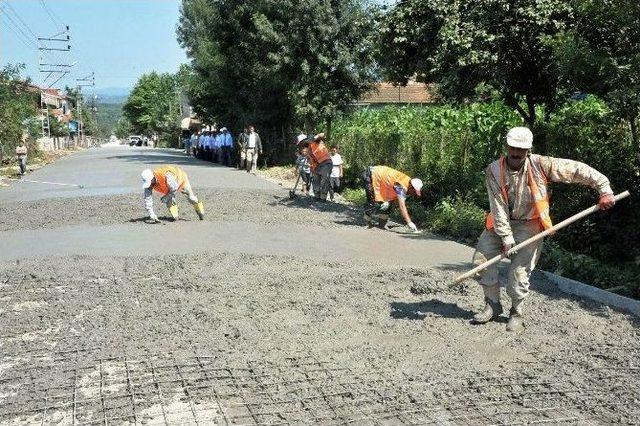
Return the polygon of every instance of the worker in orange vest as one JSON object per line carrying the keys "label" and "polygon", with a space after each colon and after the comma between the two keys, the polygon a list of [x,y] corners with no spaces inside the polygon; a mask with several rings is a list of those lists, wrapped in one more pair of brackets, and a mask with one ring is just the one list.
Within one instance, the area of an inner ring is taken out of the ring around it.
{"label": "worker in orange vest", "polygon": [[[527,127],[515,127],[508,132],[506,139],[508,152],[506,157],[502,157],[490,164],[485,171],[485,179],[491,211],[486,220],[486,228],[480,236],[473,258],[474,263],[478,265],[501,253],[505,254],[515,245],[552,226],[549,210],[548,182],[580,183],[596,189],[600,195],[599,203],[602,210],[611,208],[615,202],[608,178],[596,170],[580,162],[531,154],[533,135]],[[510,256],[506,290],[512,301],[507,330],[518,332],[523,330],[523,302],[529,292],[529,280],[539,258],[542,244],[541,239]],[[497,264],[481,273],[479,281],[483,288],[485,303],[484,309],[473,317],[476,324],[483,324],[498,318],[503,311],[500,301],[500,289]]]}
{"label": "worker in orange vest", "polygon": [[166,204],[173,220],[177,220],[179,215],[178,208],[175,198],[176,192],[180,191],[185,195],[193,206],[201,221],[204,219],[204,208],[203,203],[198,201],[198,198],[194,194],[187,175],[183,170],[176,166],[165,165],[154,169],[146,169],[142,171],[145,207],[152,222],[158,223],[159,220],[153,209],[153,199],[152,194],[154,190],[162,195],[161,201]]}
{"label": "worker in orange vest", "polygon": [[307,147],[307,157],[309,161],[312,177],[314,196],[317,201],[325,202],[330,188],[330,176],[333,166],[330,153],[325,143],[325,133],[320,133],[311,138],[307,138],[298,143],[302,147]]}
{"label": "worker in orange vest", "polygon": [[401,214],[407,225],[413,232],[418,232],[416,225],[412,222],[406,206],[406,200],[407,196],[414,195],[420,198],[423,185],[422,179],[416,178],[412,178],[405,174],[392,168],[385,166],[369,166],[363,176],[365,184],[365,189],[369,206],[365,211],[364,217],[366,222],[371,223],[374,215],[377,210],[377,217],[379,221],[379,225],[386,228],[392,202],[397,201]]}

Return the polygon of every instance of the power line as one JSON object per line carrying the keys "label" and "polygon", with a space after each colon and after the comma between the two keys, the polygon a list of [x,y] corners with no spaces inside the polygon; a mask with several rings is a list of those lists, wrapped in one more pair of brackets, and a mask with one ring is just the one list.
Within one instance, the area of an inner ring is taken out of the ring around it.
{"label": "power line", "polygon": [[64,27],[64,23],[58,18],[57,17],[53,11],[49,9],[44,0],[40,0],[40,2],[43,8],[46,12],[50,18],[54,25]]}
{"label": "power line", "polygon": [[34,38],[37,38],[37,36],[31,29],[24,21],[11,5],[8,1],[5,4],[8,6],[13,13],[27,30],[29,31]]}
{"label": "power line", "polygon": [[0,7],[0,12],[3,12],[4,16],[10,20],[14,27],[16,29],[21,33],[24,39],[25,40],[29,42],[32,46],[37,48],[35,41],[37,38],[34,33],[34,40],[31,39],[31,38],[24,30],[9,14],[6,9]]}
{"label": "power line", "polygon": [[[21,42],[23,45],[29,49],[34,48],[36,48],[35,44],[31,45],[28,44],[28,41],[25,41],[24,36],[22,36],[12,25],[14,24],[11,24],[11,26],[9,21],[5,19],[5,15],[3,13],[2,16],[2,20],[11,31],[17,36],[17,40]],[[1,8],[0,11],[2,10]]]}

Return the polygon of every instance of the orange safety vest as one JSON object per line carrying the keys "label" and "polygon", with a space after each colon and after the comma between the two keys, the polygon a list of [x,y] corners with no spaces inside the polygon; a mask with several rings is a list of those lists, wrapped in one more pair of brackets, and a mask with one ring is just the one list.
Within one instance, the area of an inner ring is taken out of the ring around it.
{"label": "orange safety vest", "polygon": [[167,184],[166,174],[169,173],[173,174],[176,178],[179,186],[178,190],[182,189],[188,179],[186,173],[181,169],[175,166],[165,165],[152,170],[155,178],[155,183],[152,187],[153,190],[165,195],[169,194],[170,190],[168,183]]}
{"label": "orange safety vest", "polygon": [[394,184],[398,183],[408,192],[410,184],[411,178],[407,175],[401,172],[386,166],[373,166],[371,173],[371,177],[374,196],[376,202],[384,202],[396,200],[397,196],[394,188]]}
{"label": "orange safety vest", "polygon": [[325,142],[313,142],[309,144],[308,158],[310,163],[311,172],[314,172],[317,166],[331,159],[329,151],[324,143]]}
{"label": "orange safety vest", "polygon": [[[534,199],[534,215],[526,219],[531,220],[539,220],[541,227],[546,230],[554,226],[550,217],[550,210],[549,197],[547,189],[548,180],[546,175],[542,169],[539,155],[532,155],[528,157],[529,162],[528,171],[528,186]],[[508,190],[505,179],[506,160],[505,157],[500,157],[500,159],[492,163],[489,168],[494,177],[499,184],[503,201],[508,205]],[[486,218],[485,226],[487,230],[493,230],[495,221],[493,214],[489,213]]]}

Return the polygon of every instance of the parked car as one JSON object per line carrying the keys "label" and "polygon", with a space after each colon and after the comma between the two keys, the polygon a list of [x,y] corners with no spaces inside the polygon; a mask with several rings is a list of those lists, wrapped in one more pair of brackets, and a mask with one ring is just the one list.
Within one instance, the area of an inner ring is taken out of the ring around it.
{"label": "parked car", "polygon": [[129,145],[132,146],[142,146],[143,141],[141,136],[131,135],[133,136],[129,136]]}

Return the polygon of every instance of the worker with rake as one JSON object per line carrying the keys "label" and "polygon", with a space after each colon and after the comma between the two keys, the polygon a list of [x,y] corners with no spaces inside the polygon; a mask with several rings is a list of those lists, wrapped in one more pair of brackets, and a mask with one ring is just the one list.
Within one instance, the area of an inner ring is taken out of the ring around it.
{"label": "worker with rake", "polygon": [[330,184],[330,176],[333,166],[330,153],[325,143],[325,133],[320,133],[314,136],[302,139],[299,139],[298,146],[301,148],[307,148],[307,157],[309,161],[310,168],[312,175],[314,197],[316,201],[326,202],[327,196],[329,192]]}
{"label": "worker with rake", "polygon": [[198,201],[198,198],[194,194],[187,175],[183,170],[176,166],[165,165],[154,169],[146,169],[142,171],[142,175],[145,203],[145,207],[152,222],[156,223],[160,222],[153,209],[153,199],[152,194],[154,190],[162,195],[161,201],[166,204],[171,216],[173,220],[177,220],[179,215],[178,208],[175,198],[176,192],[180,191],[185,195],[193,206],[200,220],[204,220],[204,208],[203,203]]}
{"label": "worker with rake", "polygon": [[[533,133],[526,127],[515,127],[508,132],[506,139],[508,153],[489,165],[485,171],[485,179],[491,211],[486,219],[486,228],[480,236],[473,258],[473,263],[479,265],[501,253],[507,256],[516,243],[520,243],[553,226],[549,214],[549,182],[577,183],[590,186],[600,193],[599,206],[603,211],[614,206],[615,200],[608,178],[601,173],[581,162],[532,154]],[[510,255],[510,265],[508,270],[506,290],[512,302],[506,330],[519,332],[523,330],[523,302],[529,292],[529,280],[539,258],[542,244],[540,240]],[[483,288],[485,303],[484,309],[475,315],[474,322],[480,325],[496,319],[504,312],[500,300],[500,286],[498,280],[498,268],[496,263],[481,273],[479,281]]]}
{"label": "worker with rake", "polygon": [[422,179],[417,178],[413,178],[395,169],[385,166],[371,166],[366,169],[363,177],[367,198],[368,206],[365,210],[364,217],[365,221],[369,224],[373,223],[374,218],[378,220],[379,226],[386,228],[392,205],[396,200],[402,216],[410,230],[414,232],[419,232],[416,225],[413,222],[408,212],[406,204],[406,198],[412,194],[420,198],[423,185]]}

